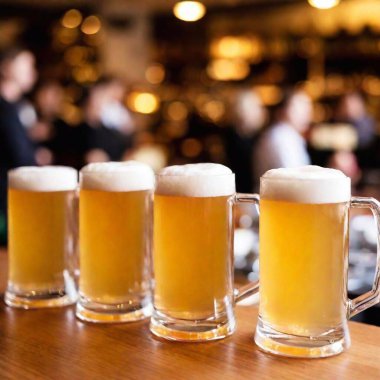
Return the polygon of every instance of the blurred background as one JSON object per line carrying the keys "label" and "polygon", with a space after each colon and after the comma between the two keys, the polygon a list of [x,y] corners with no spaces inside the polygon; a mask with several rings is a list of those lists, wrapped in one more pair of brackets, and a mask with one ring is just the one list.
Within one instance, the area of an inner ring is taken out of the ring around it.
{"label": "blurred background", "polygon": [[[6,171],[21,165],[68,165],[79,169],[86,163],[113,160],[135,159],[148,163],[156,170],[167,165],[209,161],[228,165],[236,174],[238,192],[251,192],[258,189],[258,179],[267,169],[312,164],[338,168],[352,178],[354,194],[380,198],[380,20],[380,2],[375,0],[209,0],[180,2],[173,0],[109,0],[105,1],[67,0],[0,0],[0,241],[6,245]],[[374,272],[377,234],[371,214],[359,213],[352,216],[349,290],[353,296],[371,287]],[[258,224],[255,210],[243,207],[237,211],[235,244],[237,275],[242,281],[256,278],[258,267]],[[367,322],[380,324],[380,308],[373,308],[360,317]]]}

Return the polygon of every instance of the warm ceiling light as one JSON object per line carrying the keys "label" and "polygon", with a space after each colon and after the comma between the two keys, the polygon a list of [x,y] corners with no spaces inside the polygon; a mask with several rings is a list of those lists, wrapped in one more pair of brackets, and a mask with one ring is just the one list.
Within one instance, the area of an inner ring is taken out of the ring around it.
{"label": "warm ceiling light", "polygon": [[173,9],[173,13],[178,19],[189,22],[193,22],[199,20],[204,16],[206,12],[206,8],[201,2],[195,1],[181,1],[176,3]]}
{"label": "warm ceiling light", "polygon": [[336,6],[340,3],[340,0],[308,0],[309,4],[314,7],[320,9],[328,9],[332,8]]}

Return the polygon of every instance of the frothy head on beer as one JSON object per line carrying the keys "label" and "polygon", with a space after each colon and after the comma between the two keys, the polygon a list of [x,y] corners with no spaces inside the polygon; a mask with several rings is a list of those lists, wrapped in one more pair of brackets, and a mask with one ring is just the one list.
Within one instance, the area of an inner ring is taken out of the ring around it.
{"label": "frothy head on beer", "polygon": [[45,192],[54,191],[68,191],[76,189],[78,174],[76,170],[70,167],[58,166],[49,166],[37,167],[32,166],[28,167],[21,167],[8,171],[8,179],[9,187],[13,189],[29,191],[47,191]]}
{"label": "frothy head on beer", "polygon": [[227,196],[235,193],[235,177],[230,169],[220,164],[204,163],[194,164],[170,166],[161,170],[157,178],[157,186],[156,193],[162,195],[182,196],[193,197],[208,197]]}
{"label": "frothy head on beer", "polygon": [[154,188],[155,180],[153,171],[148,165],[135,161],[126,161],[124,162],[116,162],[94,163],[88,165],[81,169],[80,176],[81,188],[85,189],[122,192],[127,191],[134,191],[149,190]]}
{"label": "frothy head on beer", "polygon": [[347,202],[351,196],[351,185],[350,178],[344,175],[341,171],[317,166],[303,166],[296,168],[284,168],[269,170],[261,177],[260,188],[260,195],[262,199],[278,200],[303,203],[318,204]]}

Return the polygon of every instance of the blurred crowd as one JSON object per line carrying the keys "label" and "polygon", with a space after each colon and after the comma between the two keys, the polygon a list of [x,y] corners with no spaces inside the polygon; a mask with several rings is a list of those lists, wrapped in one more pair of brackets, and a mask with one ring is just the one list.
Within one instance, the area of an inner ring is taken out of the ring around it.
{"label": "blurred crowd", "polygon": [[149,145],[158,147],[166,155],[164,160],[149,157],[149,151],[139,156],[135,154],[147,141],[139,134],[134,115],[125,105],[126,86],[120,78],[104,77],[85,90],[80,102],[82,118],[74,125],[65,122],[63,103],[64,91],[62,84],[55,80],[43,81],[38,78],[34,54],[18,46],[0,52],[0,238],[4,242],[6,238],[6,217],[7,171],[13,167],[33,165],[67,165],[79,169],[87,163],[114,160],[122,160],[135,157],[160,166],[170,164],[203,161],[218,161],[230,167],[236,173],[237,191],[242,192],[251,192],[258,189],[259,178],[266,170],[279,167],[290,167],[311,164],[338,168],[351,177],[355,185],[360,186],[364,177],[363,173],[380,168],[379,144],[376,121],[367,112],[364,97],[358,92],[349,92],[337,100],[333,117],[323,125],[312,125],[313,115],[313,101],[303,89],[295,87],[284,89],[281,101],[271,110],[264,107],[258,94],[248,87],[239,89],[229,107],[230,121],[222,128],[210,125],[210,121],[204,123],[199,115],[194,114],[189,116],[189,127],[185,138],[207,144],[209,137],[218,136],[224,152],[216,158],[206,152],[192,157],[181,157],[177,154],[176,141],[166,144],[154,137],[157,126],[153,125],[149,134]]}

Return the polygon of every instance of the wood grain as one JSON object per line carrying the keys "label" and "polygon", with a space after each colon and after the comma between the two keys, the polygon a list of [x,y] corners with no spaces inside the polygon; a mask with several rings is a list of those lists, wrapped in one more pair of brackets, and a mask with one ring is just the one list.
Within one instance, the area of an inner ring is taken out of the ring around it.
{"label": "wood grain", "polygon": [[[195,380],[226,379],[282,379],[339,380],[364,378],[369,379],[380,379],[380,328],[356,323],[350,323],[352,346],[348,352],[335,357],[315,360],[281,358],[272,356],[259,351],[253,342],[253,336],[257,315],[257,307],[237,307],[238,330],[233,336],[221,341],[206,343],[172,343],[155,338],[150,334],[147,321],[132,324],[102,325],[87,324],[76,320],[74,313],[74,308],[35,310],[30,311],[18,310],[7,307],[2,303],[0,307],[0,379],[161,379]],[[0,257],[0,283],[3,291],[6,261],[4,252]]]}

